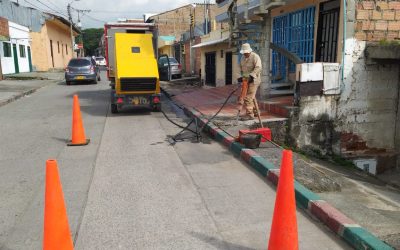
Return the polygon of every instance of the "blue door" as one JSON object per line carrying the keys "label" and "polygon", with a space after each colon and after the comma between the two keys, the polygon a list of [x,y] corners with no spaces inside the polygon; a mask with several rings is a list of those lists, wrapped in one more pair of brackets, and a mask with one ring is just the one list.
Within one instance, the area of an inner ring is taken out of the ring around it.
{"label": "blue door", "polygon": [[[314,58],[314,39],[315,7],[313,6],[308,8],[303,9],[283,15],[275,17],[273,20],[273,43],[286,49],[300,57],[305,62],[313,62]],[[286,81],[286,73],[287,59],[273,50],[272,57],[272,83]],[[295,66],[293,63],[289,63],[289,72],[295,72]]]}

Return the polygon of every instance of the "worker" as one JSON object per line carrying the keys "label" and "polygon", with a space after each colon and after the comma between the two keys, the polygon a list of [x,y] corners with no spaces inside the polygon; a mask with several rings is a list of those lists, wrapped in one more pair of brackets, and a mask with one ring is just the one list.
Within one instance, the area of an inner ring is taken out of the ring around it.
{"label": "worker", "polygon": [[[245,105],[246,113],[245,115],[241,116],[241,120],[245,121],[246,120],[253,120],[257,115],[257,111],[254,106],[254,102],[253,101],[256,95],[256,93],[261,83],[261,76],[262,66],[260,57],[255,52],[254,53],[249,43],[244,43],[241,47],[240,53],[243,55],[240,62],[240,66],[241,76],[238,80],[238,82],[242,82],[243,79],[247,79],[248,83],[248,88],[246,96],[244,99],[244,105]],[[243,103],[239,103],[242,105]]]}

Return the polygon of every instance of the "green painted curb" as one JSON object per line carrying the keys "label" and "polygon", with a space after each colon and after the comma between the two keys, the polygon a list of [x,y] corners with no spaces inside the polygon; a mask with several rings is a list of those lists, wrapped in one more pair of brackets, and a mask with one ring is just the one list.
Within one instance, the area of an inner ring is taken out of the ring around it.
{"label": "green painted curb", "polygon": [[219,142],[223,142],[226,137],[228,137],[230,136],[226,133],[222,131],[218,131],[215,136],[215,139]]}
{"label": "green painted curb", "polygon": [[237,142],[233,142],[230,147],[230,149],[236,156],[240,156],[241,155],[241,151],[246,148],[241,144]]}
{"label": "green painted curb", "polygon": [[267,176],[268,172],[269,171],[273,169],[277,169],[273,164],[264,158],[260,156],[252,156],[250,160],[250,165],[258,172],[263,176]]}
{"label": "green painted curb", "polygon": [[295,186],[295,191],[296,199],[297,203],[303,207],[304,209],[308,209],[309,203],[311,201],[317,200],[321,200],[321,198],[316,194],[305,187],[301,184],[299,182],[295,181],[294,188]]}
{"label": "green painted curb", "polygon": [[344,230],[343,235],[342,237],[348,242],[356,249],[363,250],[393,250],[395,249],[391,247],[383,242],[367,231],[364,228],[360,227],[345,227]]}

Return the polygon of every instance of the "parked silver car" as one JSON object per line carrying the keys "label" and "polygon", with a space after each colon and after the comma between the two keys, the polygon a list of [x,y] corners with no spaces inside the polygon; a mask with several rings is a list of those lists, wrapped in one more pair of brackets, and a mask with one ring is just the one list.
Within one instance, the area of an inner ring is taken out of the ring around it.
{"label": "parked silver car", "polygon": [[[158,67],[161,81],[162,80],[169,80],[173,78],[181,78],[182,76],[182,67],[180,63],[174,58],[172,57],[168,57],[167,55],[163,55],[159,57],[158,62]],[[168,60],[169,62],[170,68],[168,68]]]}
{"label": "parked silver car", "polygon": [[65,70],[65,80],[67,85],[69,85],[73,82],[91,81],[96,84],[98,83],[96,82],[101,80],[100,75],[100,71],[94,59],[85,57],[86,58],[75,58],[71,59],[67,66]]}

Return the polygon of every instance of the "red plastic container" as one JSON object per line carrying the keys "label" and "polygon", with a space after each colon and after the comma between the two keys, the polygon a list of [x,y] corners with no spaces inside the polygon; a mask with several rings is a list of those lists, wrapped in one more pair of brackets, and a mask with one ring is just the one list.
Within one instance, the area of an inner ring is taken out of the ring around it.
{"label": "red plastic container", "polygon": [[241,141],[240,139],[243,134],[251,133],[260,134],[262,135],[261,142],[271,141],[272,139],[272,134],[270,129],[268,128],[257,128],[259,129],[247,130],[239,130],[239,141]]}

